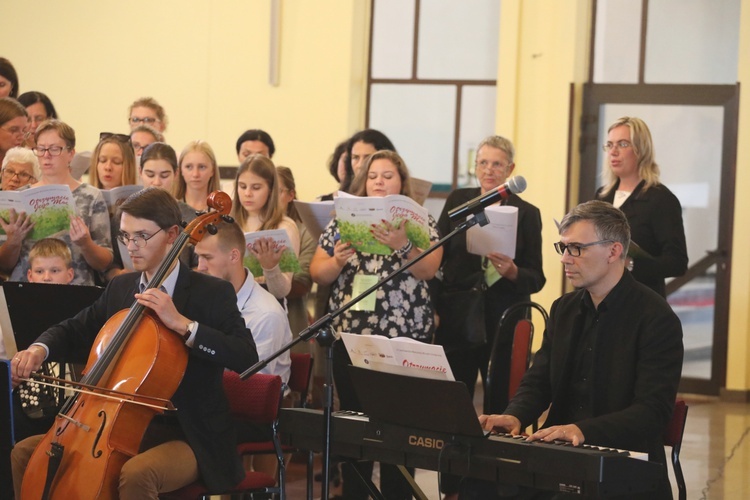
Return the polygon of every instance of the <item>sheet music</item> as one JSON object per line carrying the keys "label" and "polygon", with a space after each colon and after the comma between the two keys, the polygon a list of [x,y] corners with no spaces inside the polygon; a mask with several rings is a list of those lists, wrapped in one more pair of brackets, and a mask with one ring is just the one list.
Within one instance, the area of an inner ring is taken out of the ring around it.
{"label": "sheet music", "polygon": [[395,374],[419,377],[455,381],[454,377],[442,346],[423,343],[407,337],[390,338],[378,335],[362,335],[342,332],[341,337],[354,366]]}

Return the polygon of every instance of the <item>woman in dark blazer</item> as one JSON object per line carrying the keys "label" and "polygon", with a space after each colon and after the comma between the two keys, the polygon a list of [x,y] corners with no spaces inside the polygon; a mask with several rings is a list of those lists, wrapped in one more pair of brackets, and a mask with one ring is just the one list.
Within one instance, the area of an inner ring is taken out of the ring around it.
{"label": "woman in dark blazer", "polygon": [[659,169],[654,159],[653,145],[650,132],[643,120],[633,117],[621,117],[608,128],[608,139],[604,146],[607,158],[607,165],[604,173],[606,185],[598,190],[597,197],[614,205],[624,212],[631,227],[630,267],[635,278],[666,298],[664,278],[684,275],[687,269],[688,260],[681,205],[676,196],[665,186],[659,182]]}

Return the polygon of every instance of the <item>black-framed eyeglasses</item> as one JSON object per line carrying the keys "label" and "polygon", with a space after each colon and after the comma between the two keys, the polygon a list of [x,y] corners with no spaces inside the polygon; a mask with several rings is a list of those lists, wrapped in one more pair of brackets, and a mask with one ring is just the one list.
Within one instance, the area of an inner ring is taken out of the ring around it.
{"label": "black-framed eyeglasses", "polygon": [[130,123],[134,124],[135,125],[143,124],[148,125],[152,125],[158,121],[162,121],[157,118],[151,117],[143,117],[145,118],[137,117],[130,117],[129,119]]}
{"label": "black-framed eyeglasses", "polygon": [[137,248],[142,248],[147,245],[147,241],[163,230],[161,227],[159,230],[148,236],[141,234],[136,234],[131,237],[128,236],[127,233],[120,232],[117,236],[118,241],[122,243],[126,248],[131,240]]}
{"label": "black-framed eyeglasses", "polygon": [[56,146],[52,146],[47,148],[36,147],[32,148],[33,153],[38,157],[44,157],[47,152],[49,152],[50,156],[59,156],[62,152],[62,151],[66,149],[71,149],[67,147]]}
{"label": "black-framed eyeglasses", "polygon": [[569,255],[573,257],[580,257],[582,249],[601,244],[613,243],[615,240],[606,239],[584,244],[578,243],[572,243],[566,244],[559,242],[554,243],[555,249],[559,255],[563,255],[567,249]]}
{"label": "black-framed eyeglasses", "polygon": [[17,176],[21,182],[28,182],[31,180],[35,180],[35,177],[31,174],[22,171],[18,172],[12,170],[8,168],[4,168],[6,169],[2,169],[2,177],[7,180],[11,180],[12,178]]}
{"label": "black-framed eyeglasses", "polygon": [[629,141],[621,140],[613,143],[609,142],[605,143],[602,147],[603,151],[608,152],[616,148],[622,150],[630,147],[633,145]]}
{"label": "black-framed eyeglasses", "polygon": [[131,143],[131,138],[129,135],[125,134],[106,132],[101,132],[99,135],[99,140],[100,142],[106,139],[113,138],[121,142],[126,143]]}

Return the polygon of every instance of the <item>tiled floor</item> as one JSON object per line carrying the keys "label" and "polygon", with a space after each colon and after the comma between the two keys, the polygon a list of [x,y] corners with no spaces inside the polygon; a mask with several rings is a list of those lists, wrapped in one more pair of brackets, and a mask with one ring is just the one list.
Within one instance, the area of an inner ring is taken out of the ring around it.
{"label": "tiled floor", "polygon": [[[750,404],[725,403],[712,398],[682,395],[689,405],[688,417],[680,458],[686,480],[688,499],[741,499],[750,498]],[[305,469],[303,464],[292,463],[289,468],[287,485],[288,499],[305,499]],[[417,481],[430,499],[439,499],[436,474],[429,471],[417,471]],[[314,498],[320,498],[320,483],[315,483]],[[339,493],[339,489],[331,488],[331,494]]]}

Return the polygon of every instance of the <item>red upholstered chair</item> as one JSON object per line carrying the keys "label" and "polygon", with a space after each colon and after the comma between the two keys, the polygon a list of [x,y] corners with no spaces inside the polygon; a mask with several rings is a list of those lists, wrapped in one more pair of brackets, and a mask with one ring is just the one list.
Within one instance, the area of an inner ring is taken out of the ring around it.
{"label": "red upholstered chair", "polygon": [[[531,320],[534,309],[542,316],[545,328],[548,320],[548,314],[542,306],[533,302],[522,302],[510,306],[502,315],[495,335],[489,362],[484,398],[484,406],[483,410],[485,414],[494,414],[501,413],[505,408],[504,401],[511,399],[516,392],[525,373],[530,365],[532,357],[531,350],[534,332],[534,325]],[[513,338],[511,353],[509,360],[501,351],[502,339]]]}
{"label": "red upholstered chair", "polygon": [[668,426],[663,435],[665,446],[671,447],[671,460],[678,488],[679,500],[686,500],[686,486],[680,462],[679,457],[688,411],[688,407],[684,400],[677,400],[675,404],[672,416]]}
{"label": "red upholstered chair", "polygon": [[277,431],[278,415],[282,394],[282,386],[281,377],[274,375],[256,374],[243,381],[237,373],[225,369],[223,382],[233,417],[256,424],[267,425],[273,429],[273,437],[268,448],[267,443],[238,443],[238,453],[241,454],[272,451],[276,454],[279,465],[278,487],[276,487],[277,479],[266,473],[251,471],[246,472],[243,481],[228,491],[210,491],[199,481],[175,491],[159,496],[165,499],[176,499],[183,500],[206,499],[211,495],[227,494],[233,496],[238,495],[242,498],[264,498],[276,494],[283,500],[285,496],[284,462]]}

